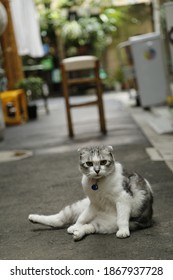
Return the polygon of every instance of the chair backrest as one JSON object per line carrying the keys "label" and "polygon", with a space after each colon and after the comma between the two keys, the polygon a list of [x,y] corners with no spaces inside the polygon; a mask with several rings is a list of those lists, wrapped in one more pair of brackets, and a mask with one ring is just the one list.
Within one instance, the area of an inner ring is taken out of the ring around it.
{"label": "chair backrest", "polygon": [[93,56],[75,56],[77,57],[72,57],[63,59],[62,62],[62,63],[64,67],[65,71],[69,71],[82,70],[95,68],[96,64],[96,61],[98,61],[97,57]]}

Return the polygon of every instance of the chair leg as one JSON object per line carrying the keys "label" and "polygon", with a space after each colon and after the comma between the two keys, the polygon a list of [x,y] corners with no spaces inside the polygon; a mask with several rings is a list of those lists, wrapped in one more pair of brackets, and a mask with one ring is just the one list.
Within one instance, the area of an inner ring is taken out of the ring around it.
{"label": "chair leg", "polygon": [[68,101],[66,101],[66,113],[67,117],[68,127],[69,137],[73,137],[74,136],[72,122],[71,114],[70,110],[70,106]]}
{"label": "chair leg", "polygon": [[69,137],[73,137],[74,136],[72,122],[71,114],[70,110],[69,97],[68,88],[66,74],[64,69],[62,65],[61,72],[62,70],[62,79],[63,93],[65,100],[66,108],[66,112],[68,125]]}
{"label": "chair leg", "polygon": [[[98,90],[98,107],[99,111],[100,123],[100,127],[103,134],[106,134],[107,133],[105,121],[104,110],[102,96],[102,92],[101,94],[100,89],[96,89]],[[100,88],[100,85],[99,86]]]}
{"label": "chair leg", "polygon": [[101,82],[99,76],[99,64],[97,61],[95,73],[96,77],[96,87],[98,102],[99,115],[100,121],[100,127],[103,134],[106,134],[107,133],[105,119],[104,109],[102,95],[102,89]]}
{"label": "chair leg", "polygon": [[65,90],[64,93],[66,105],[66,109],[67,119],[68,125],[69,137],[73,137],[74,135],[73,130],[72,119],[71,114],[69,101],[68,94]]}

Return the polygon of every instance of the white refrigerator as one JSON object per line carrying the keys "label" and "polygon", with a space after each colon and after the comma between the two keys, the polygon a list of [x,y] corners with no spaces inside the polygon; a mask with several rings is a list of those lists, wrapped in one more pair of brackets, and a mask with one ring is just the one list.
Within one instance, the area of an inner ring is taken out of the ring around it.
{"label": "white refrigerator", "polygon": [[147,34],[131,37],[129,39],[130,46],[132,54],[138,88],[138,93],[140,98],[141,106],[144,107],[150,107],[155,105],[159,105],[165,103],[166,99],[170,92],[168,80],[167,78],[165,62],[163,52],[161,39],[159,34],[153,33],[149,33]]}
{"label": "white refrigerator", "polygon": [[172,71],[173,69],[173,2],[168,2],[164,4],[165,13],[165,17],[166,23],[167,33],[169,45],[171,59]]}

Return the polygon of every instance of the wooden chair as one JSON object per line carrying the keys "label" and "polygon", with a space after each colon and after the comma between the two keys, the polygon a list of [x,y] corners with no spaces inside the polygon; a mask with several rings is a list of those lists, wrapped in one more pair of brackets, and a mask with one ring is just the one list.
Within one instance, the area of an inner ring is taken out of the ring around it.
{"label": "wooden chair", "polygon": [[[101,81],[99,77],[99,60],[94,56],[77,56],[75,57],[67,58],[62,60],[61,65],[62,83],[64,98],[65,98],[67,118],[68,124],[69,136],[72,137],[74,136],[72,120],[71,113],[71,109],[73,108],[85,106],[97,105],[99,114],[100,126],[101,132],[106,135],[106,126],[105,121],[103,104],[102,95],[102,88]],[[96,90],[96,98],[94,101],[86,102],[75,104],[70,104],[70,86],[78,85],[81,84],[90,84],[95,86]],[[82,75],[83,70],[86,71],[92,70],[93,75],[85,76]],[[73,76],[73,72],[75,72],[75,76]]]}

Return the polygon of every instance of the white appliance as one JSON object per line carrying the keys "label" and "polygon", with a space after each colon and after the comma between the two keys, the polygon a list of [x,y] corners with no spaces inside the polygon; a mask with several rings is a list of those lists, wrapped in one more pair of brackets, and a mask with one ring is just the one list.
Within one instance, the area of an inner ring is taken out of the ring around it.
{"label": "white appliance", "polygon": [[173,2],[168,2],[164,4],[165,14],[166,25],[168,37],[170,51],[171,59],[172,71],[173,69]]}
{"label": "white appliance", "polygon": [[159,34],[155,33],[150,33],[146,34],[132,37],[129,38],[129,41],[133,59],[135,71],[135,75],[137,80],[138,90],[139,95],[142,108],[143,107],[148,107],[156,105],[162,104],[166,101],[166,97],[168,96],[170,91],[166,73],[165,61],[163,56],[162,43]]}

